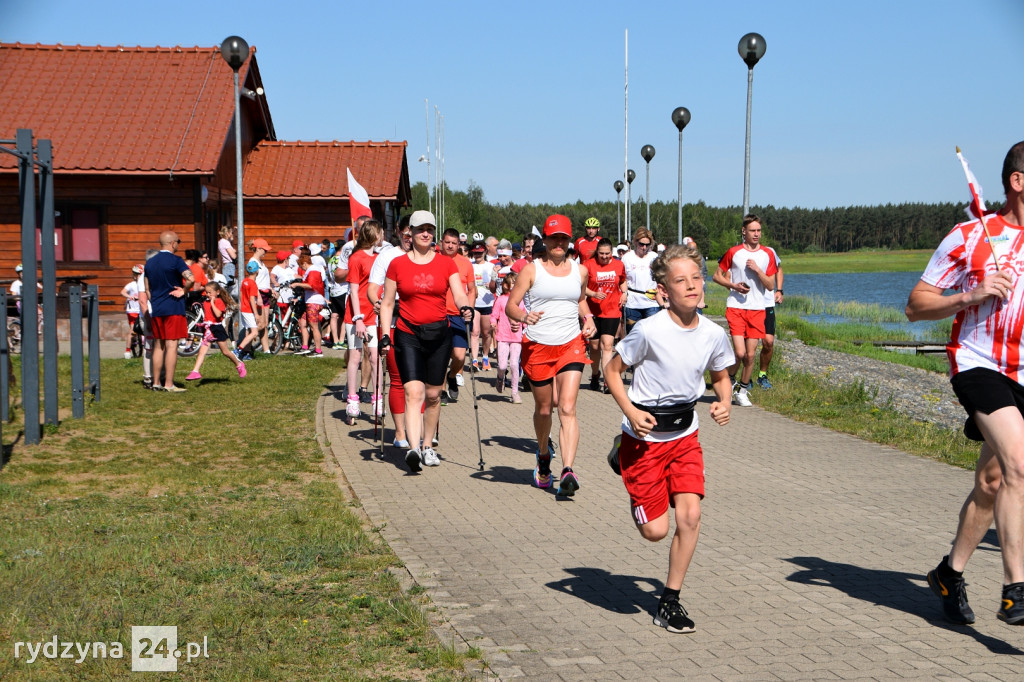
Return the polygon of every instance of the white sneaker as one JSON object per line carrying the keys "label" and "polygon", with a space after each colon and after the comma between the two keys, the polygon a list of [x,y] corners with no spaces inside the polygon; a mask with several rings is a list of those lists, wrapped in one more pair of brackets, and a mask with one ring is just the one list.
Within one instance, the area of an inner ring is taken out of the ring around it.
{"label": "white sneaker", "polygon": [[132,353],[129,349],[124,352],[124,359],[130,359],[134,356],[132,356]]}
{"label": "white sneaker", "polygon": [[348,399],[346,407],[346,413],[348,417],[356,418],[360,416],[360,405],[358,400]]}
{"label": "white sneaker", "polygon": [[432,447],[427,447],[422,450],[421,454],[423,465],[432,467],[440,465],[440,459]]}
{"label": "white sneaker", "polygon": [[745,407],[751,407],[752,403],[748,396],[748,389],[741,387],[734,393],[734,398],[737,405]]}
{"label": "white sneaker", "polygon": [[456,383],[459,387],[463,387],[465,385],[464,378],[462,373],[460,373],[456,375]]}

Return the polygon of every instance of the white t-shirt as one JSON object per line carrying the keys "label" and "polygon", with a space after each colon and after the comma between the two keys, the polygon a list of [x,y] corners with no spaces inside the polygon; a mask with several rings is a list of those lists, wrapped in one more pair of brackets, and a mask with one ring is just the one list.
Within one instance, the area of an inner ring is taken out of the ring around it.
{"label": "white t-shirt", "polygon": [[625,271],[628,290],[628,296],[625,308],[642,309],[658,307],[657,301],[649,298],[643,293],[636,293],[636,291],[645,292],[656,289],[656,284],[651,274],[651,264],[658,255],[654,252],[650,252],[642,258],[633,250],[625,253],[621,258]]}
{"label": "white t-shirt", "polygon": [[485,260],[483,263],[472,262],[477,295],[475,305],[476,308],[485,308],[492,307],[496,296],[490,291],[489,284],[494,278],[494,266]]}
{"label": "white t-shirt", "polygon": [[[336,266],[346,270],[349,268],[349,259],[355,248],[355,240],[350,240],[344,244],[340,251],[336,252],[337,260]],[[348,294],[349,290],[349,284],[345,281],[339,283],[340,289],[340,293],[336,294],[331,294],[339,296]]]}
{"label": "white t-shirt", "polygon": [[279,286],[279,301],[282,303],[288,303],[295,297],[291,287],[285,285],[295,280],[297,276],[296,271],[279,263],[272,269],[271,273],[277,279]]}
{"label": "white t-shirt", "polygon": [[23,281],[20,279],[15,279],[11,284],[9,290],[11,296],[20,297],[22,292],[23,286]]}
{"label": "white t-shirt", "polygon": [[746,283],[750,288],[747,294],[730,289],[726,303],[727,308],[750,310],[765,310],[768,293],[774,296],[773,291],[764,286],[759,277],[745,267],[749,261],[754,261],[768,277],[774,276],[777,270],[776,262],[777,256],[771,248],[762,246],[755,250],[749,250],[742,243],[729,249],[719,262],[719,269],[729,272],[731,282],[735,284]]}
{"label": "white t-shirt", "polygon": [[234,262],[227,250],[233,246],[229,240],[225,238],[221,238],[218,242],[218,251],[222,264],[226,264]]}
{"label": "white t-shirt", "polygon": [[369,276],[369,282],[381,287],[385,285],[387,268],[394,259],[406,253],[402,249],[387,242],[385,242],[378,253],[377,257],[374,261]]}
{"label": "white t-shirt", "polygon": [[259,265],[259,269],[256,275],[255,281],[257,288],[261,291],[265,291],[271,289],[270,271],[262,262],[251,257],[247,263],[255,262]]}
{"label": "white t-shirt", "polygon": [[139,314],[140,308],[138,298],[138,284],[136,280],[131,280],[125,287],[125,289],[131,298],[126,299],[125,308],[126,312],[132,314]]}
{"label": "white t-shirt", "polygon": [[[765,289],[765,309],[775,307],[775,290],[771,289]],[[762,248],[767,250],[774,258],[776,275],[781,265],[781,260],[777,253],[769,247],[762,247]]]}
{"label": "white t-shirt", "polygon": [[[698,324],[695,328],[685,329],[676,324],[668,312],[663,311],[637,322],[632,331],[614,347],[625,364],[634,367],[633,380],[627,391],[628,398],[636,404],[655,406],[694,402],[705,394],[704,370],[719,371],[735,364],[735,357],[731,341],[723,328],[703,316],[697,316]],[[665,442],[683,437],[697,430],[698,422],[696,414],[689,428],[679,432],[652,432],[641,440],[649,442]],[[635,437],[628,420],[623,416],[622,431]]]}

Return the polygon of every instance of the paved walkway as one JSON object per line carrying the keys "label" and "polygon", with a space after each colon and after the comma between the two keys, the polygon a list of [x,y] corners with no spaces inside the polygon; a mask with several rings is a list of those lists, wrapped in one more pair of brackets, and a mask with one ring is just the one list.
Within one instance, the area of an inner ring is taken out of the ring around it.
{"label": "paved walkway", "polygon": [[576,466],[583,487],[571,502],[530,486],[533,455],[530,393],[519,406],[495,395],[490,371],[477,384],[485,470],[479,472],[472,394],[467,384],[458,403],[442,408],[440,467],[409,475],[401,454],[388,446],[382,461],[372,444],[373,422],[344,426],[342,391],[324,395],[319,408],[334,455],[368,515],[462,638],[482,650],[492,673],[503,679],[573,680],[768,679],[1019,679],[1024,661],[1024,632],[995,619],[1001,574],[994,530],[968,568],[969,593],[979,618],[975,628],[947,626],[923,578],[949,548],[959,507],[972,482],[971,473],[751,408],[734,408],[732,424],[720,428],[707,417],[707,402],[698,407],[708,475],[702,534],[680,598],[698,627],[693,635],[670,634],[650,623],[667,569],[668,542],[646,543],[633,528],[623,485],[607,466],[605,456],[621,417],[611,397],[582,389],[578,407],[583,434]]}

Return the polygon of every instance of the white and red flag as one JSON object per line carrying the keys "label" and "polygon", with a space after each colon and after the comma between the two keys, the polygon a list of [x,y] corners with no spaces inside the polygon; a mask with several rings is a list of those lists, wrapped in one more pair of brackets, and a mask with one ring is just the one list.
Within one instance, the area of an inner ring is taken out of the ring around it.
{"label": "white and red flag", "polygon": [[370,202],[367,190],[356,181],[350,169],[346,168],[350,208],[350,215],[354,224],[356,219],[363,216],[372,217],[372,211],[369,205]]}
{"label": "white and red flag", "polygon": [[969,187],[971,195],[971,202],[969,206],[965,208],[969,218],[981,218],[988,212],[985,205],[980,184],[970,169],[968,162],[963,156],[958,146],[957,149],[957,157],[962,165]]}

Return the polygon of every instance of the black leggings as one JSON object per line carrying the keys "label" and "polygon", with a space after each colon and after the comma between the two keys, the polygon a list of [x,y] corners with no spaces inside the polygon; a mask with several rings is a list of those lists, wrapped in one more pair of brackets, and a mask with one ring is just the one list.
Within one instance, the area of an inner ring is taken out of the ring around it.
{"label": "black leggings", "polygon": [[423,342],[414,334],[408,333],[396,328],[394,332],[394,346],[395,358],[402,382],[419,381],[431,386],[442,386],[448,370],[448,364],[452,348],[451,334],[445,333],[435,342]]}

